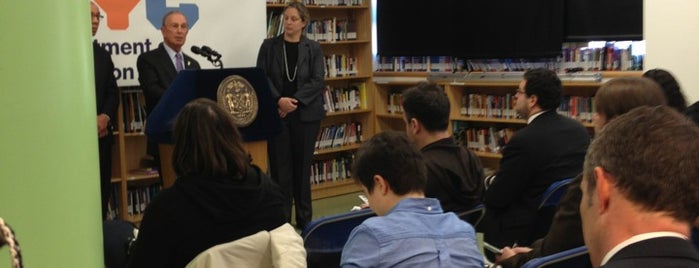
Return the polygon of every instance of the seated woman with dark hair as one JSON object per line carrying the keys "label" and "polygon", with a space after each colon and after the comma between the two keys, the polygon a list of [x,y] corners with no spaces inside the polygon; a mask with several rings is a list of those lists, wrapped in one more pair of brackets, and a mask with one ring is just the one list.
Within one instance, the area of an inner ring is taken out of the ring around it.
{"label": "seated woman with dark hair", "polygon": [[255,234],[260,231],[270,231],[286,223],[281,190],[257,167],[252,164],[244,148],[242,139],[231,116],[215,102],[207,99],[196,99],[186,105],[177,117],[173,131],[174,149],[172,162],[177,178],[173,186],[158,193],[146,210],[130,260],[129,267],[183,267],[201,252],[213,246]]}

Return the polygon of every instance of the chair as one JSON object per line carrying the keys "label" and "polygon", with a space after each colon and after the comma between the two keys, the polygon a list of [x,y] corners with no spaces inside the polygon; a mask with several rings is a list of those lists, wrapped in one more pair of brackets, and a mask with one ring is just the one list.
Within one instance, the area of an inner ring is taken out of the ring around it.
{"label": "chair", "polygon": [[581,246],[579,247],[567,250],[550,255],[532,259],[525,263],[521,268],[542,268],[540,267],[554,268],[558,267],[563,268],[583,268],[592,267],[587,248],[586,246]]}
{"label": "chair", "polygon": [[294,228],[288,223],[269,231],[262,231],[230,242],[217,245],[210,248],[202,252],[189,262],[186,268],[240,267],[277,268],[297,268],[306,267],[306,253],[303,247],[303,242],[301,238]]}
{"label": "chair", "polygon": [[475,228],[482,219],[484,217],[486,208],[484,204],[480,203],[468,210],[456,213],[459,218],[469,223]]}
{"label": "chair", "polygon": [[546,189],[542,196],[542,198],[538,207],[537,219],[528,242],[531,243],[540,238],[546,235],[550,226],[558,205],[561,199],[567,191],[568,187],[574,179],[572,178],[566,178],[553,183]]}
{"label": "chair", "polygon": [[329,216],[314,220],[308,224],[301,234],[307,254],[307,262],[309,268],[318,267],[335,267],[339,266],[342,250],[348,238],[351,231],[365,220],[376,215],[371,209],[363,209],[361,210]]}

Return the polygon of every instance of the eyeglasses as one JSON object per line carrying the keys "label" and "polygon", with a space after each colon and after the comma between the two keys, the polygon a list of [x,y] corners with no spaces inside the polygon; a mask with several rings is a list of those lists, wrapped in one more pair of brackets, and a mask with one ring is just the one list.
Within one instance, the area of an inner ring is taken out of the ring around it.
{"label": "eyeglasses", "polygon": [[101,14],[99,13],[91,13],[91,18],[94,19],[100,20],[104,18],[105,17]]}

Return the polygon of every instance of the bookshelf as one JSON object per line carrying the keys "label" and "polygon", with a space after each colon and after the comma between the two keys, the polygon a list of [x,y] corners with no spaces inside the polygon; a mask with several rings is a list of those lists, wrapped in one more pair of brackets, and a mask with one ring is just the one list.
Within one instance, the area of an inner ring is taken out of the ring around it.
{"label": "bookshelf", "polygon": [[[521,73],[512,73],[520,76],[516,79],[508,80],[489,79],[470,81],[448,81],[448,79],[438,79],[434,81],[443,87],[450,101],[450,132],[460,141],[476,153],[481,159],[484,167],[496,171],[499,167],[499,162],[502,157],[500,151],[504,139],[499,136],[507,137],[526,125],[526,120],[517,117],[512,108],[514,104],[513,96],[521,79]],[[427,72],[375,72],[374,77],[375,86],[376,128],[377,132],[388,130],[405,130],[405,125],[401,112],[390,112],[391,96],[420,82],[440,76]],[[592,115],[592,100],[597,90],[602,83],[614,77],[629,76],[640,76],[643,72],[635,71],[610,71],[602,73],[602,81],[578,81],[574,79],[562,76],[564,97],[559,112],[578,119],[593,135],[594,129],[591,121]],[[497,143],[490,144],[490,136],[501,142],[499,149]],[[444,76],[464,76],[458,74],[444,74]]]}
{"label": "bookshelf", "polygon": [[112,177],[112,191],[110,207],[113,211],[111,217],[132,222],[137,224],[141,221],[144,209],[150,200],[160,189],[160,180],[157,170],[148,169],[153,165],[145,161],[146,157],[147,140],[144,132],[145,128],[145,99],[141,90],[137,87],[119,87],[120,100],[115,132],[115,144],[113,148]]}
{"label": "bookshelf", "polygon": [[[329,142],[330,144],[316,149],[311,175],[311,194],[313,200],[361,191],[360,187],[349,178],[349,169],[354,154],[363,140],[370,138],[375,133],[374,126],[372,69],[371,34],[371,8],[368,0],[326,1],[319,5],[320,1],[304,0],[303,2],[309,10],[311,16],[305,36],[320,43],[326,60],[326,73],[324,95],[326,104],[334,107],[326,107],[327,115],[321,124],[318,142]],[[268,38],[281,33],[278,25],[281,20],[278,16],[282,13],[287,1],[279,0],[267,0]]]}

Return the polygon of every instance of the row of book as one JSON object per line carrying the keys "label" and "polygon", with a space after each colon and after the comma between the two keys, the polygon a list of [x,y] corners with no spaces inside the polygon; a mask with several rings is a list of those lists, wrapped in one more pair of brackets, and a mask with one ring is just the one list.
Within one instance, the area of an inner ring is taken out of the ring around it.
{"label": "row of book", "polygon": [[345,88],[339,88],[326,85],[322,90],[324,101],[324,107],[327,112],[332,112],[349,111],[359,109],[368,109],[367,99],[366,84],[362,82],[360,83],[354,83]]}
{"label": "row of book", "polygon": [[354,158],[354,154],[345,154],[337,156],[336,158],[326,160],[316,160],[311,167],[311,171],[310,180],[311,184],[319,184],[329,182],[340,181],[346,179],[351,178],[351,168]]}
{"label": "row of book", "polygon": [[387,101],[388,101],[386,108],[387,112],[391,114],[401,114],[403,113],[402,100],[402,94],[399,92],[393,92],[389,93],[387,97],[388,97]]}
{"label": "row of book", "polygon": [[469,149],[478,152],[501,153],[502,149],[509,141],[514,134],[515,129],[511,128],[506,128],[496,129],[495,127],[483,128],[471,128],[454,125],[455,132],[454,136],[460,143]]}
{"label": "row of book", "polygon": [[[154,184],[149,186],[137,188],[129,188],[127,191],[127,215],[135,215],[143,213],[150,202],[163,187],[159,184]],[[112,193],[110,199],[107,218],[110,219],[119,219],[121,215],[119,209],[121,201],[119,193],[121,190],[120,184],[113,184],[112,189]]]}
{"label": "row of book", "polygon": [[121,94],[122,102],[123,122],[123,128],[126,133],[130,133],[143,132],[145,129],[146,119],[147,117],[145,107],[145,99],[143,96],[141,91],[135,90],[124,90]]}
{"label": "row of book", "polygon": [[[319,41],[330,42],[352,40],[357,39],[357,30],[356,21],[352,19],[332,17],[323,19],[309,21],[305,29],[306,37],[312,40]],[[271,11],[267,18],[267,38],[275,37],[283,33],[284,29],[284,15],[278,11]]]}
{"label": "row of book", "polygon": [[343,54],[333,54],[329,55],[324,55],[325,67],[325,76],[330,78],[337,77],[342,77],[357,76],[358,72],[357,58],[353,57]]}
{"label": "row of book", "polygon": [[[301,0],[300,2],[306,5],[314,5],[335,6],[356,6],[363,5],[364,0]],[[290,0],[266,0],[266,4],[285,4],[292,1]]]}
{"label": "row of book", "polygon": [[564,44],[562,52],[562,66],[563,70],[568,70],[575,69],[587,71],[608,71],[619,70],[623,71],[642,70],[643,62],[643,55],[633,55],[631,44],[626,48],[619,48],[612,42],[607,42],[605,46],[600,48],[589,48],[587,43],[568,43]]}
{"label": "row of book", "polygon": [[349,122],[336,125],[321,127],[318,133],[315,145],[315,150],[338,147],[363,142],[362,131],[362,124],[359,122]]}
{"label": "row of book", "polygon": [[500,95],[474,94],[463,93],[461,100],[460,115],[471,117],[491,118],[512,119],[517,118],[517,114],[515,110],[516,97],[512,94]]}
{"label": "row of book", "polygon": [[457,64],[456,58],[447,56],[417,56],[409,57],[403,56],[397,57],[377,56],[376,69],[375,71],[400,72],[451,72],[457,69]]}

